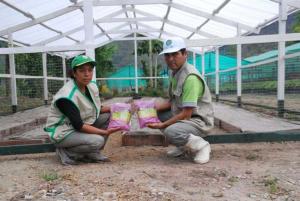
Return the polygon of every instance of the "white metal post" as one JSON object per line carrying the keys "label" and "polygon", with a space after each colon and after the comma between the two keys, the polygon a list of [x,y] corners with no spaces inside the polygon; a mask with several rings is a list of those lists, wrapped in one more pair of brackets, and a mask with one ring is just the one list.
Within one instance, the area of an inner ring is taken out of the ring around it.
{"label": "white metal post", "polygon": [[216,84],[215,88],[216,102],[220,101],[219,100],[219,49],[220,48],[216,47],[215,54],[215,84]]}
{"label": "white metal post", "polygon": [[197,53],[193,52],[193,64],[195,67],[196,69],[196,54]]}
{"label": "white metal post", "polygon": [[204,78],[205,74],[205,51],[202,51],[202,55],[201,53],[202,58],[201,62],[202,70],[202,75]]}
{"label": "white metal post", "polygon": [[[9,54],[9,60],[11,83],[11,96],[12,110],[14,114],[17,110],[17,93],[16,78],[15,73],[16,75],[15,68],[15,59],[14,54]],[[8,35],[9,43],[9,47],[13,47],[13,38],[12,34],[10,34]]]}
{"label": "white metal post", "polygon": [[[285,89],[285,57],[284,59],[285,53],[285,43],[284,41],[280,41],[279,43],[278,41],[278,74],[277,89],[278,109],[278,116],[283,117],[284,115],[284,109]],[[285,0],[281,0],[280,4],[279,5],[279,29],[278,33],[281,34],[285,34],[286,32],[287,9],[287,1]]]}
{"label": "white metal post", "polygon": [[137,76],[138,78],[137,62],[137,46],[136,33],[134,33],[134,44],[135,60],[135,93],[138,93],[138,80]]}
{"label": "white metal post", "polygon": [[67,80],[66,73],[66,61],[65,57],[62,57],[63,71],[64,84],[66,84]]}
{"label": "white metal post", "polygon": [[[242,86],[242,74],[241,69],[242,61],[241,63],[242,51],[242,46],[241,44],[237,44],[237,76],[236,74],[237,81],[236,79],[237,85],[237,106],[240,107],[241,107],[241,102]],[[240,37],[241,35],[241,31],[239,25],[237,28],[237,37]]]}
{"label": "white metal post", "polygon": [[[94,38],[93,23],[94,25],[93,18],[93,0],[84,0],[83,4],[84,20],[85,41],[85,45],[88,45],[85,50],[86,51],[86,55],[93,59],[95,59],[95,50],[93,44],[94,46]],[[96,81],[96,68],[94,68],[93,81]]]}
{"label": "white metal post", "polygon": [[46,106],[48,103],[48,90],[47,75],[47,53],[42,53],[42,57],[43,73],[43,81],[44,97],[44,102]]}

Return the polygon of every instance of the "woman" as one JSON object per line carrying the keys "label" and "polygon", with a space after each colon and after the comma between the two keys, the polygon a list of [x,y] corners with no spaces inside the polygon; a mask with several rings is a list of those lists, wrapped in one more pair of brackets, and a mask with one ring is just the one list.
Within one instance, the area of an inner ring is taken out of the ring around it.
{"label": "woman", "polygon": [[110,115],[110,108],[106,106],[101,107],[98,88],[95,82],[91,81],[93,76],[93,70],[96,62],[84,55],[81,55],[74,58],[71,63],[72,71],[71,80],[62,87],[53,98],[45,129],[48,133],[52,142],[54,142],[56,148],[56,152],[64,165],[71,165],[76,164],[80,161],[91,162],[108,161],[108,158],[102,155],[100,151],[104,146],[109,135],[119,129],[106,129],[107,127]]}

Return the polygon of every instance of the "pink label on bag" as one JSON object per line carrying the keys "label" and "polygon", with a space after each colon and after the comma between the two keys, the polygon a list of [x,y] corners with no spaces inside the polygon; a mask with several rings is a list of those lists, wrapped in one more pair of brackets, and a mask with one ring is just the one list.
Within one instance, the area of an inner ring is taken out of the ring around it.
{"label": "pink label on bag", "polygon": [[155,108],[155,104],[154,100],[137,100],[139,101],[135,101],[134,104],[137,108],[138,110],[137,114],[140,128],[143,128],[147,126],[147,124],[155,123],[159,123],[160,121],[158,118],[156,109]]}
{"label": "pink label on bag", "polygon": [[111,114],[110,121],[108,126],[108,130],[110,128],[119,128],[122,130],[130,131],[130,122],[131,116],[130,109],[131,111],[131,106],[130,104],[122,103],[115,103],[111,105]]}

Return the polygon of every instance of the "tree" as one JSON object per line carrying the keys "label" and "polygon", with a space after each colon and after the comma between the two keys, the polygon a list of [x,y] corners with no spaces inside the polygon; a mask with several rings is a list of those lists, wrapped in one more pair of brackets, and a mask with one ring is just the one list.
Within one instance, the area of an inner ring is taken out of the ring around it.
{"label": "tree", "polygon": [[113,63],[112,62],[112,58],[113,54],[117,51],[118,47],[114,44],[109,44],[104,46],[103,46],[96,49],[95,52],[95,58],[97,62],[96,71],[96,77],[107,77],[114,69]]}
{"label": "tree", "polygon": [[[147,63],[145,60],[143,60],[141,61],[144,72],[146,74],[148,73],[147,66],[150,68],[149,69],[149,75],[150,77],[155,76],[156,77],[158,73],[158,56],[159,52],[161,52],[163,48],[162,47],[162,42],[158,40],[154,40],[150,41],[144,41],[140,42],[138,47],[137,52],[139,56],[146,55],[148,56],[148,66]],[[151,78],[150,81],[150,87],[153,87],[153,82]],[[154,64],[154,76],[153,74],[153,62]],[[155,78],[155,86],[157,86],[157,82]]]}
{"label": "tree", "polygon": [[296,15],[295,20],[294,24],[293,22],[292,30],[297,33],[300,33],[300,12]]}

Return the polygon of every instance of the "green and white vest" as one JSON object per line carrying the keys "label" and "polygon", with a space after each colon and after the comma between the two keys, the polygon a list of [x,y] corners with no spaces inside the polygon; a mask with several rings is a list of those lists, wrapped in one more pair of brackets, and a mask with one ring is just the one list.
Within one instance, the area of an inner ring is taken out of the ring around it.
{"label": "green and white vest", "polygon": [[95,82],[90,82],[87,86],[93,101],[90,100],[86,95],[81,92],[73,79],[72,79],[63,86],[57,93],[53,98],[51,105],[49,114],[47,120],[46,126],[44,130],[47,132],[51,140],[55,143],[59,143],[69,135],[75,131],[68,118],[63,114],[60,111],[55,104],[58,99],[65,98],[73,102],[78,109],[80,113],[83,123],[88,124],[93,124],[98,117],[100,112],[100,108],[101,106],[98,88]]}
{"label": "green and white vest", "polygon": [[195,67],[186,62],[185,62],[183,66],[173,75],[173,79],[177,80],[177,85],[174,90],[171,83],[169,89],[169,93],[171,104],[171,112],[175,115],[181,112],[183,107],[182,104],[182,95],[184,83],[188,76],[192,74],[197,76],[204,84],[204,92],[202,98],[198,99],[197,107],[193,109],[192,117],[200,117],[198,118],[192,118],[188,120],[180,120],[186,122],[193,125],[197,128],[205,133],[209,131],[214,125],[214,119],[212,102],[212,98],[208,87],[205,81],[196,69]]}

